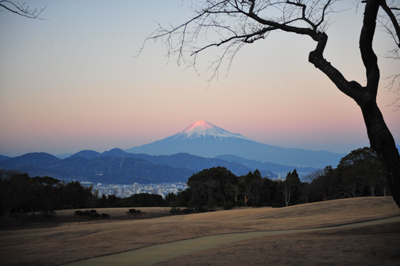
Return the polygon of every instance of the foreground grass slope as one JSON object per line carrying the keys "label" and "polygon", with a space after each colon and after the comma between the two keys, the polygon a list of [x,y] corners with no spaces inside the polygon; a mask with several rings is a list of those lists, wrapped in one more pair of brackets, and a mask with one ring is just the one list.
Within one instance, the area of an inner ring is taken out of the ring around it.
{"label": "foreground grass slope", "polygon": [[[400,211],[391,197],[364,198],[346,199],[299,205],[280,209],[266,208],[252,208],[197,214],[173,216],[142,220],[116,221],[105,223],[55,227],[53,228],[10,230],[0,231],[0,258],[3,265],[58,265],[87,258],[116,253],[162,243],[208,235],[241,232],[291,229],[306,228],[311,228],[370,220],[400,215]],[[263,244],[257,240],[252,242],[252,247],[256,249]]]}
{"label": "foreground grass slope", "polygon": [[156,266],[169,266],[178,265],[182,266],[207,265],[267,265],[282,266],[305,265],[328,265],[343,266],[354,265],[373,266],[377,265],[394,266],[400,265],[400,222],[357,227],[343,229],[331,229],[308,233],[304,233],[262,237],[245,240],[218,246],[214,248],[179,256],[153,265]]}

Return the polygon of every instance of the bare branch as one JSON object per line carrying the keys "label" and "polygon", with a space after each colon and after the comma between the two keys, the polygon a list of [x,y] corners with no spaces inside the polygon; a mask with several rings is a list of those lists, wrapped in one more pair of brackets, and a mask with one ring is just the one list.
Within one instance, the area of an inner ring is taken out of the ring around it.
{"label": "bare branch", "polygon": [[[205,0],[201,8],[195,10],[196,14],[193,18],[180,25],[167,28],[161,26],[147,38],[139,52],[141,52],[146,42],[150,40],[161,40],[167,47],[167,56],[176,55],[178,66],[182,62],[195,68],[198,53],[216,47],[222,47],[222,53],[211,65],[209,69],[213,71],[212,78],[218,77],[218,69],[224,59],[228,59],[230,67],[233,59],[230,55],[234,54],[245,44],[250,44],[266,38],[273,31],[280,30],[309,36],[318,42],[318,32],[323,31],[327,21],[325,16],[333,11],[330,7],[335,0],[318,1],[314,0],[304,1],[289,1],[277,0],[273,1],[247,0]],[[211,36],[211,38],[200,38],[200,36]],[[190,59],[185,57],[186,53],[190,55]],[[282,13],[281,17],[276,15]]]}
{"label": "bare branch", "polygon": [[[400,74],[396,74],[398,75],[394,75],[384,79],[389,80],[390,80],[389,84],[384,88],[388,89],[386,90],[393,93],[397,95],[392,101],[391,104],[387,105],[387,107],[395,106],[395,111],[398,111],[400,108],[400,103],[399,105],[400,99]],[[397,86],[395,84],[397,80],[398,82]],[[395,85],[396,86],[398,88],[394,89]]]}
{"label": "bare branch", "polygon": [[15,3],[9,0],[0,0],[0,7],[4,8],[6,10],[21,16],[33,19],[38,19],[42,20],[43,19],[39,17],[42,12],[44,11],[47,6],[44,7],[39,10],[35,8],[36,9],[30,9],[30,6],[25,3],[19,4],[21,3]]}
{"label": "bare branch", "polygon": [[388,31],[392,36],[394,40],[398,47],[400,47],[400,27],[399,22],[396,18],[395,14],[391,11],[394,10],[400,10],[400,8],[393,8],[395,7],[389,8],[389,7],[386,2],[386,0],[381,0],[380,3],[381,6],[388,16],[395,31],[396,32],[392,32],[384,23],[382,23]]}

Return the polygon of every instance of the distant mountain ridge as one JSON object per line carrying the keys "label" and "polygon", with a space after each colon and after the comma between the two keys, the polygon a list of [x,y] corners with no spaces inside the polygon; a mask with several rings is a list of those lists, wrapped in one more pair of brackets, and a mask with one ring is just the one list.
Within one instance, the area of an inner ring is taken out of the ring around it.
{"label": "distant mountain ridge", "polygon": [[[236,175],[238,176],[247,174],[250,171],[254,171],[256,168],[247,167],[237,162],[231,162],[217,158],[207,158],[191,155],[187,153],[180,153],[172,155],[161,155],[157,156],[144,154],[137,154],[127,153],[121,149],[116,148],[111,150],[100,153],[93,151],[81,151],[71,156],[72,157],[83,157],[88,159],[104,157],[129,158],[133,158],[142,159],[155,164],[169,166],[178,168],[189,169],[198,172],[204,169],[220,166],[226,168]],[[272,178],[278,177],[276,175],[267,169],[259,169],[263,177],[264,176],[268,176]]]}
{"label": "distant mountain ridge", "polygon": [[81,150],[83,151],[79,151],[79,152],[72,155],[69,157],[82,157],[87,159],[91,159],[99,157],[102,154],[96,151],[90,150]]}
{"label": "distant mountain ridge", "polygon": [[290,166],[271,163],[267,162],[265,163],[254,160],[250,160],[233,155],[222,155],[215,157],[229,162],[235,162],[253,169],[267,169],[275,174],[280,175],[283,177],[286,177],[287,172],[291,172],[295,169],[300,176],[304,176],[308,174],[317,170],[319,170],[315,168],[311,167],[302,168],[304,167],[296,167]]}
{"label": "distant mountain ridge", "polygon": [[[335,167],[338,162],[345,154],[338,154],[321,151],[317,152],[299,149],[287,149],[255,142],[239,134],[232,133],[205,121],[198,121],[177,134],[155,142],[123,151],[117,148],[101,153],[91,150],[83,150],[66,158],[67,154],[59,155],[62,159],[47,153],[29,153],[16,157],[11,157],[0,155],[0,168],[17,169],[26,172],[32,176],[42,176],[46,175],[64,179],[74,179],[98,182],[112,183],[119,182],[140,182],[145,183],[163,180],[170,180],[164,182],[185,182],[192,174],[202,170],[218,166],[225,167],[236,175],[243,175],[258,168],[262,175],[272,178],[276,178],[278,174],[284,176],[288,172],[296,168],[299,174],[306,174],[329,165]],[[166,152],[169,148],[173,151],[180,151],[173,154],[165,155],[152,155],[152,153]],[[131,150],[147,150],[151,154],[125,152]],[[313,161],[313,164],[322,166],[301,166]],[[207,156],[195,155],[202,152],[207,153]],[[266,158],[272,158],[271,161],[265,161]],[[400,145],[395,146],[400,152]],[[337,163],[327,163],[333,160]],[[290,164],[291,161],[299,164]],[[211,153],[216,156],[209,157]]]}
{"label": "distant mountain ridge", "polygon": [[[0,168],[11,169],[16,169],[26,173],[31,176],[51,176],[58,179],[88,181],[96,183],[114,183],[118,184],[147,183],[178,182],[186,182],[190,176],[204,169],[220,166],[225,167],[236,175],[243,175],[255,170],[234,162],[228,162],[220,159],[204,158],[187,154],[178,154],[170,156],[153,156],[142,154],[129,154],[117,148],[112,150],[101,153],[94,151],[85,150],[77,153],[65,159],[61,159],[46,153],[29,153],[18,157],[10,158],[0,162]],[[277,178],[277,175],[269,171],[261,170],[262,176],[267,176],[271,178]]]}
{"label": "distant mountain ridge", "polygon": [[182,131],[169,137],[148,144],[124,150],[129,153],[155,155],[170,155],[180,153],[187,153],[198,156],[209,158],[227,154],[238,156],[246,159],[285,165],[292,165],[296,167],[306,167],[323,168],[328,165],[336,167],[340,160],[345,154],[339,154],[326,151],[314,151],[302,149],[284,148],[256,142],[249,139],[239,134],[235,134],[213,125],[206,121],[197,121]]}
{"label": "distant mountain ridge", "polygon": [[2,155],[0,155],[0,161],[1,161],[11,158],[11,157],[6,156]]}
{"label": "distant mountain ridge", "polygon": [[193,170],[177,168],[169,166],[159,165],[141,159],[133,158],[118,158],[106,156],[88,159],[83,157],[74,156],[64,159],[60,159],[52,155],[45,153],[30,153],[24,155],[8,159],[0,162],[0,168],[11,169],[16,169],[26,173],[31,176],[50,176],[58,179],[88,181],[94,182],[123,184],[140,183],[184,182],[193,174]]}

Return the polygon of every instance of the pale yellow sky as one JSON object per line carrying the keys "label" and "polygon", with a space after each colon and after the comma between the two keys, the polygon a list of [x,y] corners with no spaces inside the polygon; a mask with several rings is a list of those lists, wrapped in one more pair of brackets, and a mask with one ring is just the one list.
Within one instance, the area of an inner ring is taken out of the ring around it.
{"label": "pale yellow sky", "polygon": [[[42,15],[46,20],[31,20],[5,12],[0,12],[0,135],[0,154],[14,156],[33,151],[41,151],[57,154],[92,149],[100,152],[117,147],[125,149],[155,141],[179,132],[197,120],[204,120],[234,133],[239,133],[256,141],[276,146],[348,153],[354,149],[368,145],[367,135],[360,111],[355,102],[339,92],[323,74],[308,62],[308,53],[315,48],[315,43],[307,37],[281,33],[271,34],[267,39],[244,47],[236,56],[229,73],[226,77],[226,65],[222,66],[220,78],[207,84],[212,72],[206,70],[210,61],[214,60],[220,50],[212,49],[199,56],[198,72],[183,65],[177,66],[175,57],[166,58],[166,47],[159,43],[148,42],[140,55],[135,57],[145,38],[157,28],[157,22],[177,24],[192,16],[184,4],[192,2],[179,0],[163,1],[78,1],[74,0],[46,1],[29,1],[30,6],[40,7],[48,5]],[[351,9],[335,15],[328,31],[329,39],[325,57],[350,80],[365,82],[365,76],[358,48],[358,40],[362,19],[362,10]],[[387,107],[396,97],[384,88],[388,81],[382,79],[378,101],[386,121],[396,140],[400,142],[400,111],[395,112],[393,107]],[[382,57],[392,43],[386,35],[378,33],[375,44],[381,68],[382,78],[399,73],[400,63]],[[342,1],[343,7],[351,1]]]}

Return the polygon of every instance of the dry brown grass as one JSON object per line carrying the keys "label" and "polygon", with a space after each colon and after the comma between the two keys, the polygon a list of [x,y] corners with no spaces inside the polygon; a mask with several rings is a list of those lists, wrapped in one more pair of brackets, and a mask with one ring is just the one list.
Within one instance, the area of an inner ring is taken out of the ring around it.
{"label": "dry brown grass", "polygon": [[[391,197],[376,197],[339,200],[300,205],[280,209],[266,208],[250,208],[199,214],[172,216],[153,219],[112,221],[108,223],[90,224],[37,229],[5,230],[0,232],[0,259],[3,265],[58,265],[73,261],[131,250],[156,244],[163,243],[209,235],[239,232],[309,228],[356,222],[400,215],[400,211]],[[308,243],[317,243],[312,249],[319,247],[324,247],[323,243],[329,243],[329,236],[320,237],[317,232],[309,235]],[[268,248],[269,244],[251,241],[255,250],[261,251]],[[282,248],[294,239],[290,236],[275,237],[280,240]],[[342,241],[348,241],[347,234],[343,234],[342,238],[332,242],[337,246],[343,246]],[[320,244],[316,239],[322,239]]]}
{"label": "dry brown grass", "polygon": [[277,265],[281,266],[306,265],[340,265],[344,266],[351,265],[373,266],[377,265],[394,266],[400,265],[400,222],[376,226],[364,226],[359,228],[343,229],[332,229],[327,231],[323,231],[308,233],[262,237],[223,245],[213,248],[176,257],[155,265],[171,266],[176,265],[184,266],[189,265]]}

